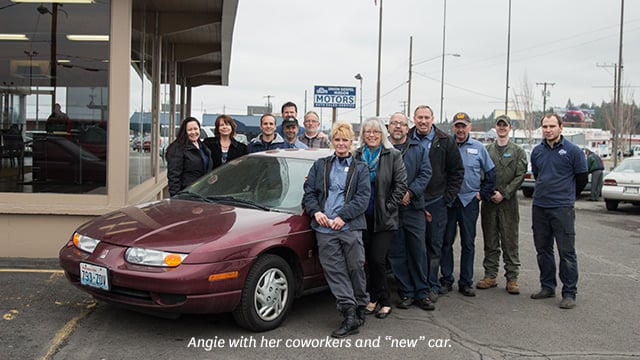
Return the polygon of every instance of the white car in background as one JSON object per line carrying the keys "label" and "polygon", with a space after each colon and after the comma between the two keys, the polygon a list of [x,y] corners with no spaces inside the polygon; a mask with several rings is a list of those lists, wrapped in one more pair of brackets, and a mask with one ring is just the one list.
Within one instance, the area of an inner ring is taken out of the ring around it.
{"label": "white car in background", "polygon": [[615,168],[605,176],[602,191],[602,196],[605,202],[607,210],[616,210],[620,202],[632,203],[633,205],[640,206],[640,157],[633,157],[625,159]]}
{"label": "white car in background", "polygon": [[[201,134],[200,136],[202,140],[206,138],[212,137],[216,137],[214,132],[215,126],[201,126]],[[234,137],[237,141],[244,144],[248,144],[248,139],[246,135],[237,133]]]}

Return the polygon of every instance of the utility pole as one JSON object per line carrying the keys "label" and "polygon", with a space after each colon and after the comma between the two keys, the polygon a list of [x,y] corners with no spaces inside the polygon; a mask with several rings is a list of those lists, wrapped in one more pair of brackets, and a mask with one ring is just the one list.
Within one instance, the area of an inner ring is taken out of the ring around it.
{"label": "utility pole", "polygon": [[536,83],[536,85],[543,85],[543,117],[546,113],[546,101],[548,94],[547,87],[548,85],[553,86],[556,84],[554,83],[542,82],[544,83]]}
{"label": "utility pole", "polygon": [[400,102],[402,105],[403,113],[407,114],[407,101],[400,101]]}
{"label": "utility pole", "polygon": [[267,104],[269,111],[269,113],[273,113],[272,105],[271,102],[271,98],[276,97],[272,95],[265,95],[267,96],[262,96],[267,99]]}
{"label": "utility pole", "polygon": [[618,164],[618,151],[621,147],[619,141],[622,130],[623,105],[622,102],[621,91],[623,64],[622,54],[623,44],[623,31],[624,9],[624,0],[621,0],[620,26],[619,41],[618,65],[617,72],[617,81],[616,88],[617,86],[616,113],[616,133],[614,139],[614,146],[613,153],[614,161],[613,165],[615,168]]}
{"label": "utility pole", "polygon": [[509,78],[510,56],[510,49],[511,27],[511,0],[509,0],[508,7],[508,22],[507,43],[507,47],[506,70],[506,75],[505,98],[505,114],[508,115],[508,109],[509,87]]}
{"label": "utility pole", "polygon": [[382,4],[383,0],[379,0],[379,22],[378,45],[378,53],[377,78],[376,101],[376,117],[380,116],[380,104],[381,92],[380,88],[381,84],[380,85],[381,79],[381,58],[382,36],[382,24],[383,26],[382,18],[383,14],[382,9]]}
{"label": "utility pole", "polygon": [[406,104],[407,104],[407,111],[405,115],[410,116],[409,112],[411,111],[411,101],[412,79],[412,41],[413,37],[411,35],[410,37],[409,58],[409,66],[408,87],[408,96]]}

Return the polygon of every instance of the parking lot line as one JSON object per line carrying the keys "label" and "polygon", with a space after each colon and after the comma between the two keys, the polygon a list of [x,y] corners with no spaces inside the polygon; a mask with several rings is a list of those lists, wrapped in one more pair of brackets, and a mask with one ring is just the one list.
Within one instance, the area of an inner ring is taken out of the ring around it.
{"label": "parking lot line", "polygon": [[0,269],[0,273],[64,273],[64,270],[58,269]]}

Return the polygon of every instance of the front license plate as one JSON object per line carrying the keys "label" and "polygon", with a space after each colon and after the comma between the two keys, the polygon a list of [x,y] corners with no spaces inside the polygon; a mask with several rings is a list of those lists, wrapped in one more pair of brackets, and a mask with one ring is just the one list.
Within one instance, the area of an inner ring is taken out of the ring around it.
{"label": "front license plate", "polygon": [[80,263],[80,274],[81,284],[84,285],[102,289],[107,291],[110,290],[109,275],[107,268],[86,263]]}
{"label": "front license plate", "polygon": [[623,193],[630,194],[638,194],[639,192],[639,188],[637,187],[625,187],[623,191]]}

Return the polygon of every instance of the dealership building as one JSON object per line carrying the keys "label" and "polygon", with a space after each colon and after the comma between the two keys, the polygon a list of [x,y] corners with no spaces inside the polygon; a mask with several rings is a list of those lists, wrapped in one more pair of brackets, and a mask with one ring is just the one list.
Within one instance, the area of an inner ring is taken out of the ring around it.
{"label": "dealership building", "polygon": [[0,241],[3,257],[54,257],[78,226],[92,218],[126,206],[166,197],[166,165],[161,155],[167,138],[173,138],[176,122],[190,114],[192,88],[205,85],[228,85],[231,46],[238,0],[74,0],[40,1],[10,0],[0,8],[1,29],[0,34],[0,121],[2,157],[0,171]]}

